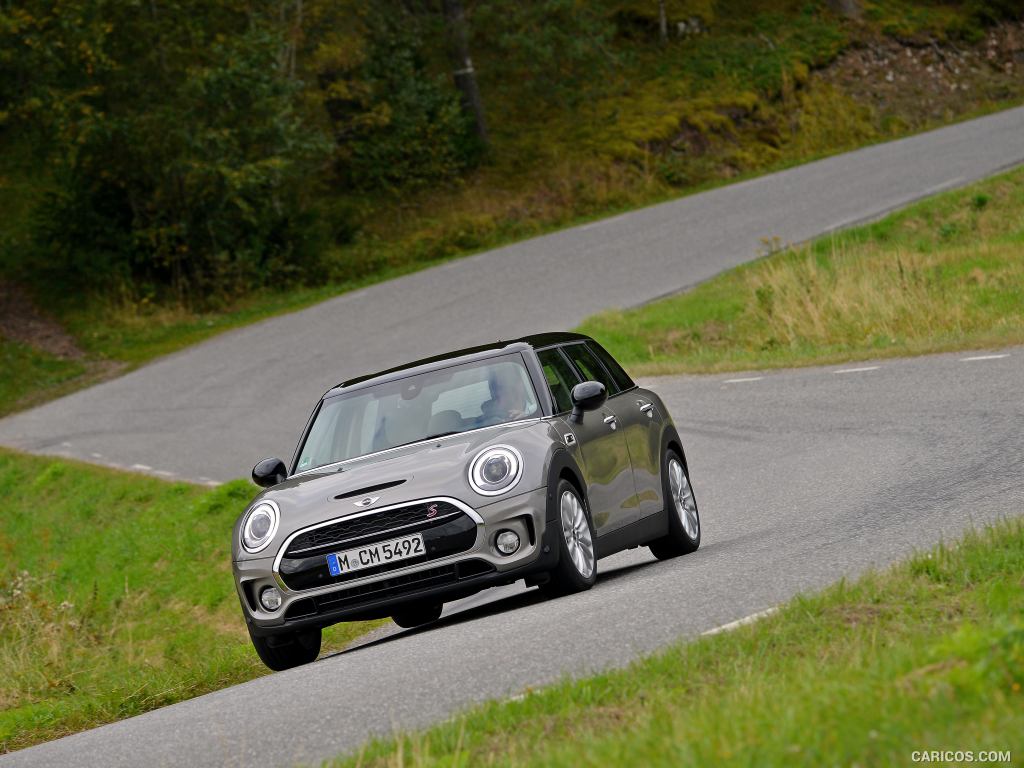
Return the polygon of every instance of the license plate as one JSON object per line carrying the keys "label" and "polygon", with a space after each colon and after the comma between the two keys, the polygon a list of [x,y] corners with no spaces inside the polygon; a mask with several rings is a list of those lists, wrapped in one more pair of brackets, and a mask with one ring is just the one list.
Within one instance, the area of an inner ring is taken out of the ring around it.
{"label": "license plate", "polygon": [[416,557],[425,553],[422,534],[415,534],[330,554],[326,558],[331,576],[337,576],[347,573],[396,561]]}

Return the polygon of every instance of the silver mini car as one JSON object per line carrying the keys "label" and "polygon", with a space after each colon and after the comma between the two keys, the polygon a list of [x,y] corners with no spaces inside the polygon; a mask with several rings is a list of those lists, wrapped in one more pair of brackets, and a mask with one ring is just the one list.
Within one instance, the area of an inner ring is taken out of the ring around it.
{"label": "silver mini car", "polygon": [[539,335],[459,351],[345,382],[327,392],[314,409],[289,466],[278,459],[264,459],[252,470],[253,481],[266,488],[238,519],[232,536],[233,570],[242,609],[255,649],[267,666],[278,671],[315,660],[319,652],[322,628],[342,621],[390,617],[407,628],[437,620],[445,602],[522,579],[556,595],[589,589],[595,582],[598,558],[644,544],[662,560],[696,550],[700,542],[700,524],[682,444],[668,411],[656,393],[640,388],[599,344],[583,335],[560,333]]}

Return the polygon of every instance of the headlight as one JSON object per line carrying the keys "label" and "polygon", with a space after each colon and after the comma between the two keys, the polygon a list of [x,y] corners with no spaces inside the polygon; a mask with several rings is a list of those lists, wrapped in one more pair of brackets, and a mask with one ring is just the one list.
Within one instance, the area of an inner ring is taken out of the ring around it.
{"label": "headlight", "polygon": [[469,471],[469,481],[474,490],[483,495],[491,496],[503,493],[515,486],[522,474],[522,457],[518,450],[510,446],[494,446],[481,451],[472,461]]}
{"label": "headlight", "polygon": [[241,536],[244,549],[249,553],[254,554],[262,550],[270,543],[277,531],[280,517],[277,505],[271,501],[262,501],[252,508],[247,515],[243,523]]}

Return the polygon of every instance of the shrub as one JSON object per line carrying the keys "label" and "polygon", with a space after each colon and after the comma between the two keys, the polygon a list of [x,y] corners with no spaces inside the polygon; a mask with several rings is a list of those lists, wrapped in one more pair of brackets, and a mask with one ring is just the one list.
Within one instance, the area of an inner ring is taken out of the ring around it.
{"label": "shrub", "polygon": [[[147,15],[106,2],[82,0],[61,11],[63,18],[48,17],[45,3],[40,3],[34,28],[21,31],[16,40],[26,46],[35,36],[47,46],[39,81],[23,72],[26,87],[20,95],[20,119],[36,125],[53,171],[53,190],[36,216],[34,272],[58,286],[109,291],[111,286],[157,285],[180,301],[221,299],[274,280],[295,279],[308,272],[321,247],[322,235],[311,206],[312,194],[308,181],[328,155],[329,143],[301,119],[296,107],[301,83],[281,72],[282,34],[259,10],[235,13],[225,6],[186,1]],[[64,26],[79,21],[98,15],[105,23],[95,28],[84,25],[71,41]],[[216,16],[218,33],[206,31]]]}
{"label": "shrub", "polygon": [[339,179],[346,187],[364,191],[407,191],[452,179],[479,159],[481,150],[446,75],[432,75],[426,66],[424,38],[419,27],[423,20],[393,8],[370,6],[356,16],[363,23],[357,40],[336,40],[331,56],[323,57],[318,78],[324,86],[325,106],[334,126],[336,144],[335,159]]}

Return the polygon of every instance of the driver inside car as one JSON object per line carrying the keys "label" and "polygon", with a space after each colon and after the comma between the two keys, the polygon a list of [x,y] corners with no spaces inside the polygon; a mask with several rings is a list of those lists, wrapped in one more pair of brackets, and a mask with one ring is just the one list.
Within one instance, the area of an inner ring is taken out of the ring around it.
{"label": "driver inside car", "polygon": [[532,400],[524,383],[516,368],[512,366],[499,366],[489,373],[488,380],[491,398],[481,405],[481,423],[486,424],[496,424],[508,421],[526,418],[536,414],[536,405]]}

